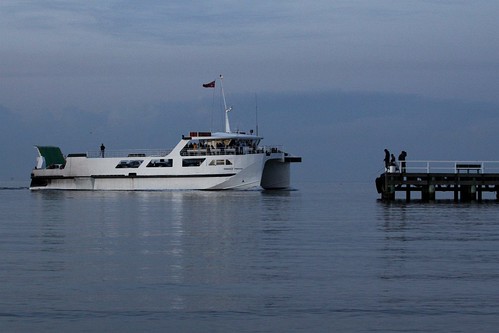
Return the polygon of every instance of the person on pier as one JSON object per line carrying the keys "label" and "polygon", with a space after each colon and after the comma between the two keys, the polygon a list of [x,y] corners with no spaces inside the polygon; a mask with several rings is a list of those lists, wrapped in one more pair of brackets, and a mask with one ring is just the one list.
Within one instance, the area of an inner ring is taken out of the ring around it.
{"label": "person on pier", "polygon": [[406,164],[405,159],[406,161],[407,153],[404,151],[402,151],[399,156],[398,158],[400,163],[401,173],[405,173],[406,171]]}
{"label": "person on pier", "polygon": [[395,171],[398,171],[398,167],[395,156],[393,155],[395,154],[391,154],[390,165],[390,166],[395,167]]}
{"label": "person on pier", "polygon": [[390,151],[389,153],[388,149],[384,149],[385,154],[384,161],[385,167],[385,171],[388,171],[389,170],[390,162]]}

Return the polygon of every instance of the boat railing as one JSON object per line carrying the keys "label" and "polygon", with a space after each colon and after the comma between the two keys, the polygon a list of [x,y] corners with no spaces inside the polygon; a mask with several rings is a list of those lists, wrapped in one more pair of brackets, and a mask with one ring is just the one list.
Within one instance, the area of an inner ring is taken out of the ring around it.
{"label": "boat railing", "polygon": [[[424,173],[495,173],[499,173],[499,161],[445,161],[427,160],[429,161],[421,160],[408,160],[404,162],[399,162],[395,165],[389,168],[388,172]],[[405,163],[405,166],[402,164]]]}
{"label": "boat railing", "polygon": [[[104,157],[163,157],[169,154],[172,150],[150,149],[127,149],[125,150],[105,150]],[[92,158],[98,158],[102,157],[101,151],[87,151],[87,157]]]}
{"label": "boat railing", "polygon": [[202,148],[198,147],[194,148],[185,148],[179,153],[183,156],[202,156],[225,155],[238,155],[255,154],[259,154],[268,153],[266,154],[275,153],[282,153],[282,146],[264,146],[255,148],[248,146],[241,146],[237,147],[231,147],[209,148]]}
{"label": "boat railing", "polygon": [[265,146],[261,147],[263,148],[265,153],[283,153],[283,146],[281,145],[274,145],[270,146]]}

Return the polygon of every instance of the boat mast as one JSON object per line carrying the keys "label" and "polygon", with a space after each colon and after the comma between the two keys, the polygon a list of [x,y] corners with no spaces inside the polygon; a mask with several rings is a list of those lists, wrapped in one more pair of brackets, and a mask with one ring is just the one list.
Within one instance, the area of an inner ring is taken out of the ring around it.
{"label": "boat mast", "polygon": [[227,107],[224,91],[223,84],[223,75],[220,75],[221,89],[222,94],[223,98],[224,105],[225,111],[225,132],[227,133],[231,133],[231,132],[228,113],[232,110],[232,107]]}

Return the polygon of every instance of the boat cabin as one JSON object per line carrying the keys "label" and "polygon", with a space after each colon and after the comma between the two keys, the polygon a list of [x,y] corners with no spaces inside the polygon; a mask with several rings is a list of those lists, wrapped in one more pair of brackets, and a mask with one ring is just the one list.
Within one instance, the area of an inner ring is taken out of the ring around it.
{"label": "boat cabin", "polygon": [[180,152],[180,156],[195,156],[218,155],[239,155],[261,153],[264,151],[258,147],[261,137],[250,135],[243,133],[216,133],[212,134],[211,132],[191,132],[189,137],[183,137],[187,142]]}

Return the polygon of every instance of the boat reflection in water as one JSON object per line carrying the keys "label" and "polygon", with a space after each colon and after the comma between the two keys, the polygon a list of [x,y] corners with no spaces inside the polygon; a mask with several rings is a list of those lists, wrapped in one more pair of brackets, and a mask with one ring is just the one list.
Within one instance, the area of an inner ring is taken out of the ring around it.
{"label": "boat reflection in water", "polygon": [[[136,301],[136,305],[149,311],[182,310],[194,311],[225,310],[240,306],[246,284],[262,281],[286,280],[290,267],[279,259],[289,258],[291,250],[285,240],[294,227],[292,202],[300,195],[299,191],[255,191],[102,191],[41,191],[32,193],[33,209],[40,212],[37,241],[32,246],[39,246],[38,260],[47,263],[40,265],[49,270],[53,280],[74,281],[83,281],[93,287],[93,292],[106,294],[104,296],[88,295],[88,300],[76,298],[80,307],[88,305],[93,311],[104,311],[118,306],[127,296],[128,284],[132,281],[136,288],[155,289],[157,292],[144,292]],[[69,289],[79,290],[84,287],[68,285]],[[92,297],[99,297],[100,302],[91,302]],[[67,296],[61,292],[61,299]]]}

